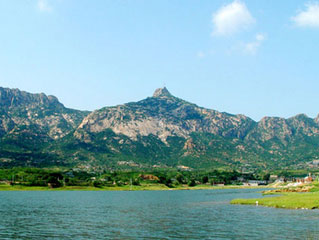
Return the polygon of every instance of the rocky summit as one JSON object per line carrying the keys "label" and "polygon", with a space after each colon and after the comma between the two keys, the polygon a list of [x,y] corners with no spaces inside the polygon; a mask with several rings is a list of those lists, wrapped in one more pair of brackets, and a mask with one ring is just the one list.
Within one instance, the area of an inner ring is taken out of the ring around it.
{"label": "rocky summit", "polygon": [[318,117],[313,119],[301,114],[287,119],[276,117],[266,117],[257,122],[241,114],[235,115],[214,110],[203,108],[174,96],[165,87],[157,89],[152,96],[140,101],[111,107],[107,107],[91,112],[75,110],[64,107],[56,97],[43,94],[33,94],[14,89],[0,88],[0,166],[74,166],[88,168],[149,167],[170,167],[185,166],[193,168],[207,168],[220,167],[245,170],[253,169],[293,167],[303,167],[319,157],[319,128]]}
{"label": "rocky summit", "polygon": [[166,87],[162,88],[160,88],[156,89],[153,95],[153,97],[159,97],[157,98],[164,97],[172,97],[172,96],[169,91],[168,91]]}

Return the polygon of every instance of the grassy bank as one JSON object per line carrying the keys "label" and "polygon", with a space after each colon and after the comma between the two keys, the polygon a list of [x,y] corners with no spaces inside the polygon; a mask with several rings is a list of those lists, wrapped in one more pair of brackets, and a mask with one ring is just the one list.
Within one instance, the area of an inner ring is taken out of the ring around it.
{"label": "grassy bank", "polygon": [[192,187],[185,185],[177,186],[179,187],[170,188],[163,184],[143,184],[139,186],[134,186],[136,185],[131,186],[127,185],[122,186],[106,187],[81,186],[68,186],[56,188],[33,186],[14,185],[14,186],[4,184],[0,186],[0,191],[78,191],[128,191],[133,190],[131,191],[160,190],[194,190],[217,189],[230,189],[253,188],[258,188],[256,187],[247,187],[235,185],[220,186],[204,185],[199,185]]}
{"label": "grassy bank", "polygon": [[294,209],[315,209],[319,208],[319,192],[318,183],[314,183],[296,187],[290,188],[288,187],[271,191],[267,191],[263,194],[268,195],[274,195],[279,194],[279,196],[265,197],[261,198],[249,199],[235,199],[231,201],[231,204],[241,204],[256,205],[256,202],[258,202],[258,205],[269,207],[281,208]]}
{"label": "grassy bank", "polygon": [[258,201],[258,205],[269,207],[281,208],[296,209],[315,209],[319,208],[319,192],[314,192],[316,193],[286,193],[282,196],[270,197],[251,199],[235,199],[231,201],[231,204],[245,204],[256,205],[257,200]]}

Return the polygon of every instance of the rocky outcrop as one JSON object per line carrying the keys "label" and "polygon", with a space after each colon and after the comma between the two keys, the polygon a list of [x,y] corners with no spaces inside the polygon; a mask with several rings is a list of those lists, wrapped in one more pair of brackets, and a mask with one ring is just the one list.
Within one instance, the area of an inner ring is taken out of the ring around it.
{"label": "rocky outcrop", "polygon": [[172,97],[171,93],[168,91],[166,87],[162,88],[160,88],[156,89],[153,95],[154,98],[167,97]]}
{"label": "rocky outcrop", "polygon": [[295,116],[288,119],[281,118],[277,117],[265,117],[261,119],[258,123],[255,128],[254,128],[247,134],[246,139],[249,140],[253,140],[261,142],[266,142],[271,140],[275,140],[280,142],[286,146],[291,140],[295,138],[304,136],[313,137],[319,136],[319,126],[315,119],[312,119],[303,114],[300,114]]}
{"label": "rocky outcrop", "polygon": [[[242,115],[232,115],[212,110],[202,108],[173,96],[169,92],[166,88],[155,90],[153,97],[135,103],[131,103],[103,109],[95,111],[88,115],[81,123],[78,128],[81,132],[96,133],[110,129],[117,134],[122,134],[127,136],[133,140],[137,140],[137,136],[142,136],[155,135],[165,143],[168,136],[176,136],[186,138],[193,132],[203,132],[221,135],[227,137],[234,137],[243,138],[252,127],[254,126],[255,122],[249,118]],[[77,131],[74,136],[80,136],[79,131]]]}
{"label": "rocky outcrop", "polygon": [[10,134],[10,132],[23,126],[27,129],[31,126],[30,131],[46,132],[49,137],[53,139],[58,139],[65,136],[76,128],[88,113],[76,110],[66,108],[60,103],[56,97],[52,96],[48,96],[42,93],[40,94],[32,94],[16,89],[0,88],[0,106],[1,110],[0,117],[0,135]]}
{"label": "rocky outcrop", "polygon": [[18,107],[18,108],[23,106],[34,107],[38,106],[41,107],[45,107],[64,108],[63,104],[60,103],[56,97],[51,95],[47,96],[43,93],[39,94],[33,94],[23,91],[18,90],[20,89],[14,89],[4,88],[0,87],[0,105],[2,109],[12,109]]}

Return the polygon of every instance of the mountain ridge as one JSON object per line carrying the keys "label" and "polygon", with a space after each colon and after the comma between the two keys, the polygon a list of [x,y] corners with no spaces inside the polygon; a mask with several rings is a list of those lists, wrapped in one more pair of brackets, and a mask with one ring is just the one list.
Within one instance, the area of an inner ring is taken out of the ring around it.
{"label": "mountain ridge", "polygon": [[313,159],[317,159],[319,155],[319,115],[313,119],[304,114],[299,114],[290,118],[270,117],[264,117],[260,121],[256,121],[242,114],[231,114],[201,107],[174,96],[164,87],[155,90],[153,96],[139,101],[103,108],[90,112],[65,108],[56,97],[43,94],[32,94],[16,89],[0,88],[0,165],[6,166],[23,165],[23,160],[16,161],[12,152],[23,156],[28,152],[26,163],[30,165],[37,165],[39,161],[31,154],[35,153],[46,156],[45,160],[39,162],[44,165],[55,165],[117,167],[119,162],[133,162],[140,166],[164,165],[169,166],[186,165],[195,168],[203,167],[256,168],[294,167],[303,166]]}

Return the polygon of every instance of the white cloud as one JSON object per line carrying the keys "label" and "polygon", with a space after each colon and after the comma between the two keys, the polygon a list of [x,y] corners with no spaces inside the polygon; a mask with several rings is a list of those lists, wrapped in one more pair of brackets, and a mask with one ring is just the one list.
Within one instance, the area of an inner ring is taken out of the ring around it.
{"label": "white cloud", "polygon": [[38,0],[37,4],[37,8],[41,11],[44,12],[50,12],[52,11],[52,7],[50,5],[47,0]]}
{"label": "white cloud", "polygon": [[197,53],[197,57],[200,58],[204,58],[206,56],[205,52],[201,51],[198,51]]}
{"label": "white cloud", "polygon": [[291,18],[295,25],[301,27],[319,27],[319,3],[317,2],[313,2],[315,3],[310,3],[306,4],[306,10],[302,11],[301,11],[295,16]]}
{"label": "white cloud", "polygon": [[239,0],[235,0],[235,1],[229,4],[222,7],[216,12],[213,14],[213,18],[212,20],[214,29],[212,35],[230,35],[239,31],[244,30],[248,28],[255,23],[255,19],[254,19],[244,3],[240,2]]}
{"label": "white cloud", "polygon": [[257,34],[256,36],[256,40],[259,41],[263,41],[265,38],[266,37],[262,34]]}
{"label": "white cloud", "polygon": [[252,55],[254,55],[256,54],[259,47],[260,47],[262,43],[265,39],[265,35],[263,34],[258,34],[255,36],[255,40],[251,42],[244,44],[244,53]]}

